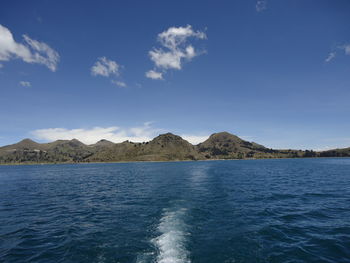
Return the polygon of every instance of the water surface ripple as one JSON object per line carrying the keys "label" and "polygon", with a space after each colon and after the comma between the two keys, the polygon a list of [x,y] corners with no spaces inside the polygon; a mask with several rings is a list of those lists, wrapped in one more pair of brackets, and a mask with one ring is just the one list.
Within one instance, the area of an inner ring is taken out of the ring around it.
{"label": "water surface ripple", "polygon": [[154,163],[5,166],[0,166],[0,262],[99,262],[176,263],[299,262],[350,262],[350,159],[320,159],[260,160]]}

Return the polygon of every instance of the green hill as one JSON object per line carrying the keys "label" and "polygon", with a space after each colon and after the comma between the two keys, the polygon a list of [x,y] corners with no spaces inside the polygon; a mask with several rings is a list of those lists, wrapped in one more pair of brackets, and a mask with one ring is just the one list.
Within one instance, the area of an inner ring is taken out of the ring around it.
{"label": "green hill", "polygon": [[149,142],[137,143],[127,141],[120,143],[115,143],[105,140],[101,140],[93,145],[87,145],[75,139],[69,140],[59,140],[49,143],[44,143],[40,144],[29,139],[25,139],[15,144],[0,147],[0,164],[44,163],[65,163],[88,162],[111,162],[134,161],[162,161],[228,159],[275,158],[323,157],[350,157],[350,148],[330,150],[321,152],[294,150],[279,150],[267,148],[262,145],[252,142],[246,141],[234,135],[227,132],[213,133],[206,141],[197,145],[193,145],[179,136],[170,133],[162,134],[158,136]]}
{"label": "green hill", "polygon": [[113,161],[161,161],[184,160],[195,160],[202,159],[202,156],[198,153],[193,145],[183,139],[179,136],[168,133],[160,135],[149,142],[143,143],[135,143],[126,141],[126,142],[116,144],[96,153],[86,160],[94,162]]}
{"label": "green hill", "polygon": [[329,150],[321,152],[319,153],[320,157],[350,157],[350,146],[349,148],[337,149]]}

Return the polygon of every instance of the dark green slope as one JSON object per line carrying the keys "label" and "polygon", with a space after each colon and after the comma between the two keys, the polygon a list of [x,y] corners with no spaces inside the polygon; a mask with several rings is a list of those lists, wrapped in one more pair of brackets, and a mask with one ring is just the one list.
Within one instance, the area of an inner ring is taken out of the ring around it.
{"label": "dark green slope", "polygon": [[320,157],[350,157],[350,146],[349,148],[337,149],[329,150],[321,152],[319,154]]}

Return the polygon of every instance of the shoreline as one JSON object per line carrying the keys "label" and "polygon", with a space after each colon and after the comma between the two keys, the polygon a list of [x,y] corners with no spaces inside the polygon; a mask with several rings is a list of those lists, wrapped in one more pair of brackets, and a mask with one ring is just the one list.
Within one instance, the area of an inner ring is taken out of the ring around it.
{"label": "shoreline", "polygon": [[69,165],[90,164],[118,164],[139,163],[166,163],[187,162],[194,162],[227,161],[240,161],[261,160],[275,160],[296,159],[335,159],[333,158],[341,159],[345,159],[350,158],[350,157],[299,157],[297,158],[257,158],[235,159],[218,159],[196,160],[179,160],[157,161],[122,161],[100,162],[68,162],[46,163],[0,163],[0,166],[23,166],[28,165],[26,166],[41,165]]}

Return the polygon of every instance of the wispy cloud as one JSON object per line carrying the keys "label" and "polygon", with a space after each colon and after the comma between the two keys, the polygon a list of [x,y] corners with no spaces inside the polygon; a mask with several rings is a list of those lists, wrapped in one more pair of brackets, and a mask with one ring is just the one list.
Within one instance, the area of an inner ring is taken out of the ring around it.
{"label": "wispy cloud", "polygon": [[20,81],[19,84],[20,86],[25,87],[31,87],[31,83],[27,81]]}
{"label": "wispy cloud", "polygon": [[257,12],[261,12],[267,9],[267,1],[265,0],[258,0],[256,3],[255,7]]}
{"label": "wispy cloud", "polygon": [[326,64],[327,63],[333,60],[336,56],[336,52],[330,52],[325,60]]}
{"label": "wispy cloud", "polygon": [[122,87],[123,88],[127,87],[127,84],[125,82],[121,81],[112,80],[112,83],[118,86],[118,87]]}
{"label": "wispy cloud", "polygon": [[146,72],[145,75],[147,78],[154,79],[163,79],[163,74],[162,72],[158,72],[153,70],[150,70]]}
{"label": "wispy cloud", "polygon": [[340,45],[335,48],[334,47],[334,51],[331,51],[328,55],[325,60],[326,63],[330,62],[337,57],[337,53],[343,53],[345,55],[350,55],[350,44],[348,43],[349,44]]}
{"label": "wispy cloud", "polygon": [[345,52],[346,55],[350,55],[350,44],[347,44],[342,47]]}
{"label": "wispy cloud", "polygon": [[135,142],[140,142],[149,141],[158,134],[162,130],[152,127],[150,122],[145,122],[142,126],[129,128],[124,128],[115,126],[109,127],[96,127],[89,129],[73,129],[57,128],[39,129],[32,132],[32,134],[35,138],[47,141],[52,141],[61,139],[66,140],[77,139],[87,144],[92,144],[102,139],[109,140],[116,143],[122,142],[127,140]]}
{"label": "wispy cloud", "polygon": [[0,26],[0,61],[8,61],[17,58],[21,59],[25,62],[30,63],[35,63],[44,65],[49,68],[53,72],[57,70],[57,65],[59,61],[59,54],[47,44],[43,42],[40,42],[31,38],[27,35],[23,35],[24,43],[19,43],[15,41],[11,32],[9,29],[1,25]]}
{"label": "wispy cloud", "polygon": [[156,68],[163,72],[152,70],[146,72],[146,77],[153,79],[163,79],[163,73],[170,69],[180,70],[184,61],[189,61],[200,54],[193,46],[194,45],[188,43],[190,38],[201,39],[206,39],[206,34],[201,31],[194,31],[191,25],[187,25],[186,27],[171,27],[166,30],[158,35],[158,41],[162,47],[158,48],[153,48],[149,53],[150,58],[154,63]]}

